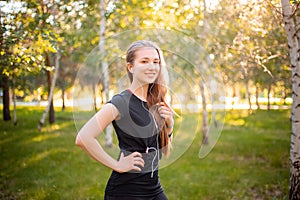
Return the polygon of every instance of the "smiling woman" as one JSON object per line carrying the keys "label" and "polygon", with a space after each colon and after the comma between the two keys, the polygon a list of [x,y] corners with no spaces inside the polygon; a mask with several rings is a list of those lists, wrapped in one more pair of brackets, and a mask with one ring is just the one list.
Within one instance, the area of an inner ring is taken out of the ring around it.
{"label": "smiling woman", "polygon": [[[79,132],[76,139],[76,144],[88,153],[92,158],[113,170],[105,190],[105,200],[123,200],[127,199],[134,200],[166,200],[167,198],[163,190],[158,177],[158,165],[162,155],[168,156],[170,151],[170,145],[173,127],[173,115],[172,110],[167,104],[165,99],[167,91],[166,81],[168,76],[162,52],[156,44],[150,41],[136,41],[128,48],[126,56],[126,68],[131,84],[128,89],[116,95],[95,114],[82,128]],[[106,153],[98,142],[96,138],[112,122],[119,141],[120,152],[118,161]]]}

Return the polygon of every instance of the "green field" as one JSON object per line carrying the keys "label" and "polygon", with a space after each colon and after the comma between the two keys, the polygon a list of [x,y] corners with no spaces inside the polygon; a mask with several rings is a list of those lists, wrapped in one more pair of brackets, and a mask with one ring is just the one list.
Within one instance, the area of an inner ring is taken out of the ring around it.
{"label": "green field", "polygon": [[[215,147],[205,158],[201,159],[198,156],[201,139],[199,131],[188,150],[178,159],[170,165],[160,170],[160,179],[166,193],[170,200],[233,199],[288,199],[289,171],[289,152],[290,132],[289,110],[256,111],[250,116],[247,111],[236,110],[227,112],[224,127],[220,137]],[[74,144],[76,133],[73,117],[71,109],[64,112],[56,111],[57,122],[53,125],[46,125],[40,133],[37,129],[38,122],[43,112],[43,108],[27,107],[19,107],[18,112],[18,123],[15,127],[12,122],[4,122],[0,117],[1,137],[0,143],[1,163],[0,199],[103,199],[104,189],[110,173],[109,169],[97,163]],[[186,116],[190,118],[192,123],[197,123],[199,117],[193,113]],[[185,133],[195,131],[185,127]]]}

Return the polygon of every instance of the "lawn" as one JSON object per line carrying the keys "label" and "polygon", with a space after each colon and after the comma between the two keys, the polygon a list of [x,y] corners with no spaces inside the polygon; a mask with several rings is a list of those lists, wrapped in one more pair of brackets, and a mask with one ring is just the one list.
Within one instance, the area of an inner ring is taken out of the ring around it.
{"label": "lawn", "polygon": [[[290,132],[289,110],[256,111],[250,116],[247,111],[227,111],[224,127],[218,142],[210,153],[202,159],[198,157],[201,139],[199,130],[189,148],[177,160],[160,170],[160,179],[166,193],[170,200],[233,199],[288,199],[289,169],[289,152]],[[43,112],[43,108],[27,107],[19,107],[18,112],[18,123],[15,127],[12,122],[5,122],[0,118],[1,133],[0,138],[0,150],[1,156],[0,173],[0,199],[103,199],[104,188],[110,174],[110,170],[90,158],[74,144],[75,138],[77,132],[71,109],[63,112],[57,110],[56,115],[57,122],[53,125],[46,124],[41,133],[37,129],[38,122]],[[198,115],[194,114],[185,115],[193,125],[184,127],[184,133],[193,132],[198,121]]]}

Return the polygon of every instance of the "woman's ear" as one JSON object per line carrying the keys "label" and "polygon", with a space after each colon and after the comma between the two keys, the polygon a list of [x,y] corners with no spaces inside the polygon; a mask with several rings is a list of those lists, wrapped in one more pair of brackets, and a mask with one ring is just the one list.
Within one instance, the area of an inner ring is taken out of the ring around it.
{"label": "woman's ear", "polygon": [[132,69],[132,65],[129,63],[127,63],[127,68],[130,73],[133,73]]}

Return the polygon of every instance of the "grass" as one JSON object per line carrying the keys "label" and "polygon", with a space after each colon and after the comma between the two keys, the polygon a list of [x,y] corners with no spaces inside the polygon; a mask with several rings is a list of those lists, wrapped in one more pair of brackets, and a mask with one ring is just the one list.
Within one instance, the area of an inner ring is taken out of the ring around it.
{"label": "grass", "polygon": [[[216,199],[288,199],[289,171],[289,151],[290,133],[289,110],[256,111],[250,116],[247,111],[227,111],[224,127],[218,142],[211,152],[203,160],[198,157],[201,139],[199,130],[186,152],[171,164],[160,170],[160,179],[166,193],[170,200],[177,199],[183,200]],[[110,174],[110,170],[90,158],[80,149],[74,145],[75,138],[77,131],[75,127],[71,110],[56,113],[57,122],[53,125],[46,124],[41,133],[37,129],[38,122],[43,112],[43,108],[27,107],[19,107],[18,112],[18,125],[14,127],[13,122],[5,122],[0,118],[1,133],[0,138],[0,151],[1,155],[0,174],[0,199],[103,199],[104,189]],[[185,133],[194,132],[199,117],[193,113],[186,116],[192,125],[183,126]]]}

